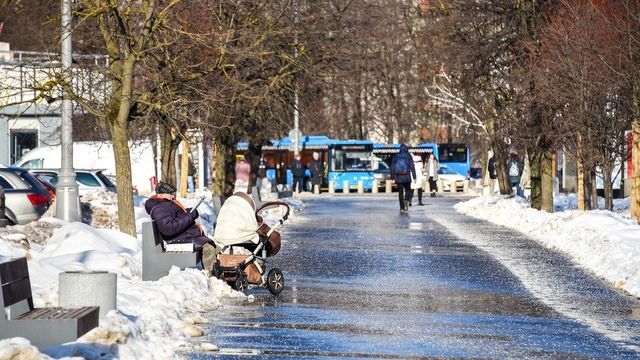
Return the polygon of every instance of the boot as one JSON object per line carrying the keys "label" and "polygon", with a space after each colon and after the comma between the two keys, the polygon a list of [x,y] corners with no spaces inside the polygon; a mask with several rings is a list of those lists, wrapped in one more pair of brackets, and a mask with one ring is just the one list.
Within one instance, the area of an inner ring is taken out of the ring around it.
{"label": "boot", "polygon": [[434,192],[432,192],[431,195],[431,197],[436,197],[436,193]]}
{"label": "boot", "polygon": [[422,199],[419,199],[419,201],[418,205],[420,206],[424,206],[423,201],[422,203]]}

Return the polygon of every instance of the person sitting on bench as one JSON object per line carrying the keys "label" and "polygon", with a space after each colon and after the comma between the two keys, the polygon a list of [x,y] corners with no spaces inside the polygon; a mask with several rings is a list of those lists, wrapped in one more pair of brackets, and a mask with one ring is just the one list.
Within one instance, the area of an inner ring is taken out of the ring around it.
{"label": "person sitting on bench", "polygon": [[201,226],[195,221],[199,216],[197,209],[186,208],[175,198],[176,187],[166,182],[160,181],[155,188],[155,194],[148,199],[145,204],[145,209],[157,226],[158,230],[167,244],[174,244],[193,243],[193,251],[198,253],[198,262],[202,264],[203,268],[211,272],[219,251],[216,247],[214,242],[206,236]]}

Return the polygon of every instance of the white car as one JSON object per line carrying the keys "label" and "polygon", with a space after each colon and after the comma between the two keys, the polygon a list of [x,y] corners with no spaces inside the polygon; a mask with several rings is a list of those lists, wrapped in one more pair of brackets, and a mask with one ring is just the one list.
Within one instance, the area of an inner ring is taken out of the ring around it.
{"label": "white car", "polygon": [[441,166],[438,172],[438,176],[439,180],[442,180],[443,184],[443,191],[451,191],[451,184],[455,182],[455,191],[464,191],[464,183],[466,178],[455,171],[444,166]]}
{"label": "white car", "polygon": [[[109,178],[102,173],[102,170],[90,169],[74,169],[76,176],[76,182],[78,186],[78,194],[81,196],[94,191],[99,190],[110,192],[116,192],[116,186],[111,182]],[[60,169],[30,169],[31,173],[37,174],[55,186],[57,183]]]}

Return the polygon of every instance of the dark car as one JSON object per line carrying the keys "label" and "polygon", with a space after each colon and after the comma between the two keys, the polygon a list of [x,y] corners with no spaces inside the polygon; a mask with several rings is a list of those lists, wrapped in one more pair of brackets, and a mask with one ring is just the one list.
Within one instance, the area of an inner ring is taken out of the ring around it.
{"label": "dark car", "polygon": [[56,194],[56,190],[55,186],[38,174],[32,174],[45,188],[49,194],[50,196],[50,205],[52,205],[55,200]]}
{"label": "dark car", "polygon": [[471,168],[470,169],[470,174],[469,174],[471,179],[482,179],[482,170],[481,168],[473,167]]}
{"label": "dark car", "polygon": [[8,167],[4,168],[0,168],[0,185],[3,189],[5,194],[5,217],[9,220],[11,224],[25,224],[39,219],[49,208],[51,201],[50,195],[42,184],[27,170],[22,168]]}

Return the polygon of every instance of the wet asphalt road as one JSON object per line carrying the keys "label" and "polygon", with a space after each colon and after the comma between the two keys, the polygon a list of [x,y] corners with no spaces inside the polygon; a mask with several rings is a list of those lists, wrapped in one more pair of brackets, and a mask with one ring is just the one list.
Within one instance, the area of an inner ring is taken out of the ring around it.
{"label": "wet asphalt road", "polygon": [[265,289],[249,289],[250,300],[228,300],[222,308],[208,315],[207,336],[196,341],[210,342],[221,347],[219,352],[186,354],[193,359],[258,358],[262,359],[365,358],[411,359],[434,358],[578,358],[640,358],[640,302],[613,289],[574,265],[563,255],[542,247],[519,233],[456,213],[452,207],[458,200],[450,197],[428,199],[425,207],[411,207],[408,215],[398,214],[397,198],[388,196],[330,197],[326,195],[306,200],[308,207],[283,229],[283,247],[271,263],[285,271],[285,291],[275,298]]}

